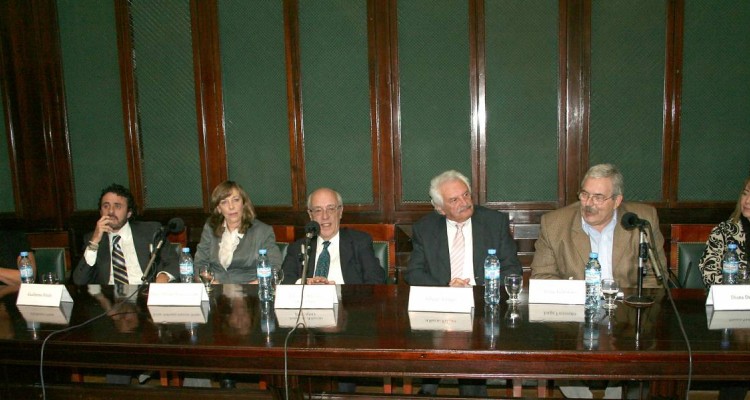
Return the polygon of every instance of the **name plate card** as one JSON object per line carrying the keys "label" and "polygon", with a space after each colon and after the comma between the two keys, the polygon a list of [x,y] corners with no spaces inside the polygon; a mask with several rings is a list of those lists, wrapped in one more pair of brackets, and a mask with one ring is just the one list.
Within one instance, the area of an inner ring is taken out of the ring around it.
{"label": "name plate card", "polygon": [[278,309],[297,309],[301,308],[318,309],[330,309],[334,307],[334,304],[338,304],[341,297],[340,290],[340,285],[277,285],[274,303],[274,307]]}
{"label": "name plate card", "polygon": [[32,323],[42,323],[68,325],[72,313],[73,303],[65,301],[60,303],[58,306],[44,306],[18,305],[17,308],[27,322]]}
{"label": "name plate card", "polygon": [[585,322],[585,309],[584,305],[550,304],[533,304],[529,303],[529,322]]}
{"label": "name plate card", "polygon": [[279,327],[293,328],[298,323],[304,323],[307,328],[329,328],[338,326],[338,303],[334,307],[323,309],[301,309],[302,314],[298,320],[299,309],[280,309],[278,307],[275,311],[276,317]]}
{"label": "name plate card", "polygon": [[715,310],[750,310],[750,285],[712,285],[708,294],[706,305],[712,305]]}
{"label": "name plate card", "polygon": [[717,311],[712,307],[706,307],[706,313],[709,330],[730,329],[746,329],[750,328],[750,313],[743,311]]}
{"label": "name plate card", "polygon": [[21,305],[39,306],[56,307],[60,306],[60,302],[73,302],[72,298],[64,285],[52,284],[21,284],[18,294],[16,304]]}
{"label": "name plate card", "polygon": [[473,329],[473,317],[472,313],[460,313],[452,312],[448,313],[438,312],[408,312],[410,324],[412,330],[426,330],[456,332],[471,332]]}
{"label": "name plate card", "polygon": [[446,287],[411,286],[409,296],[408,311],[441,312],[471,313],[474,307],[474,303],[473,288],[469,287],[464,288]]}
{"label": "name plate card", "polygon": [[201,306],[202,302],[209,300],[205,287],[202,283],[150,283],[147,305],[150,306]]}
{"label": "name plate card", "polygon": [[148,309],[154,323],[207,323],[210,307],[208,301],[204,301],[200,306],[148,306]]}
{"label": "name plate card", "polygon": [[529,303],[556,304],[585,304],[585,280],[559,280],[533,279],[529,281]]}

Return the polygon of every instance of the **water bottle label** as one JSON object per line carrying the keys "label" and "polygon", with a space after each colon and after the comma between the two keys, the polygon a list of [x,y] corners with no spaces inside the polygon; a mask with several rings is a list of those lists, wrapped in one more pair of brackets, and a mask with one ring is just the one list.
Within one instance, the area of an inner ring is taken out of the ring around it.
{"label": "water bottle label", "polygon": [[485,280],[495,280],[500,278],[500,269],[498,268],[486,268],[485,271]]}
{"label": "water bottle label", "polygon": [[179,270],[180,268],[180,274],[183,275],[192,275],[193,273],[193,265],[190,263],[180,263]]}
{"label": "water bottle label", "polygon": [[33,269],[29,266],[25,266],[20,268],[20,274],[21,278],[30,278],[33,274]]}
{"label": "water bottle label", "polygon": [[737,273],[739,269],[739,263],[735,262],[725,262],[723,266],[723,268],[724,272],[729,273]]}
{"label": "water bottle label", "polygon": [[272,273],[272,270],[270,266],[259,266],[257,269],[257,274],[258,278],[270,278]]}

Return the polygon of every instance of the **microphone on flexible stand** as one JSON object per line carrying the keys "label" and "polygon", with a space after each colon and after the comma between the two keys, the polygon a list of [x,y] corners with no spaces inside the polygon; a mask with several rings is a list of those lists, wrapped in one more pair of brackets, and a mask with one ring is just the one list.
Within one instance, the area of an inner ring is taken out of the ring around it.
{"label": "microphone on flexible stand", "polygon": [[168,233],[177,233],[183,231],[185,226],[184,222],[181,218],[175,217],[170,220],[167,225],[160,228],[155,237],[158,241],[151,254],[149,261],[142,277],[142,281],[144,285],[148,285],[150,282],[149,276],[163,245],[166,240]]}
{"label": "microphone on flexible stand", "polygon": [[311,246],[311,242],[314,237],[318,236],[320,230],[320,226],[318,222],[314,221],[311,221],[306,224],[305,229],[305,240],[302,246],[301,251],[303,258],[302,260],[303,264],[301,279],[302,286],[306,284],[306,279],[309,262],[309,254]]}
{"label": "microphone on flexible stand", "polygon": [[[629,296],[623,300],[625,303],[634,307],[646,307],[651,306],[654,302],[654,297],[646,296],[642,294],[643,288],[644,264],[648,258],[648,244],[646,240],[646,236],[645,227],[650,227],[650,223],[646,220],[642,220],[635,214],[630,212],[623,215],[621,222],[622,226],[627,230],[631,230],[635,228],[639,228],[639,257],[637,283],[637,294]],[[655,274],[661,281],[661,276],[657,271],[657,266],[654,265]]]}

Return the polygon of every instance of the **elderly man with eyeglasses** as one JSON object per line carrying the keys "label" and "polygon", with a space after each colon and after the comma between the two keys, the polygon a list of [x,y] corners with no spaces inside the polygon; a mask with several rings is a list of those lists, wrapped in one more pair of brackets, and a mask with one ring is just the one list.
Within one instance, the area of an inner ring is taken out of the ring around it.
{"label": "elderly man with eyeglasses", "polygon": [[[600,263],[602,267],[602,279],[615,279],[623,288],[637,287],[638,267],[639,229],[625,230],[618,220],[628,212],[634,213],[641,219],[648,221],[652,226],[657,254],[662,264],[666,266],[666,258],[664,252],[664,239],[660,231],[657,213],[654,207],[644,204],[623,202],[623,176],[613,164],[599,164],[590,168],[583,179],[578,196],[580,201],[542,216],[540,234],[535,246],[535,253],[531,268],[531,279],[584,279],[584,267],[592,251],[598,253]],[[643,281],[644,287],[660,287],[651,269],[648,269]]]}
{"label": "elderly man with eyeglasses", "polygon": [[[380,284],[386,282],[386,272],[381,266],[374,253],[372,239],[369,234],[348,228],[339,228],[343,212],[343,202],[340,193],[328,188],[320,188],[309,194],[307,202],[309,218],[320,224],[320,231],[317,237],[311,241],[307,279],[307,284]],[[284,283],[299,283],[302,272],[301,254],[305,241],[304,237],[291,245],[283,262]]]}

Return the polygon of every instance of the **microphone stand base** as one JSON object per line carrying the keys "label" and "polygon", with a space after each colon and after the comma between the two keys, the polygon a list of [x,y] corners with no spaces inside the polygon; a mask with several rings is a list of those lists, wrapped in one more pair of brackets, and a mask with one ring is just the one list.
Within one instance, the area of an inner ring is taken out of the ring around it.
{"label": "microphone stand base", "polygon": [[629,306],[639,308],[644,307],[648,307],[654,304],[654,298],[650,296],[636,295],[630,295],[622,301]]}

